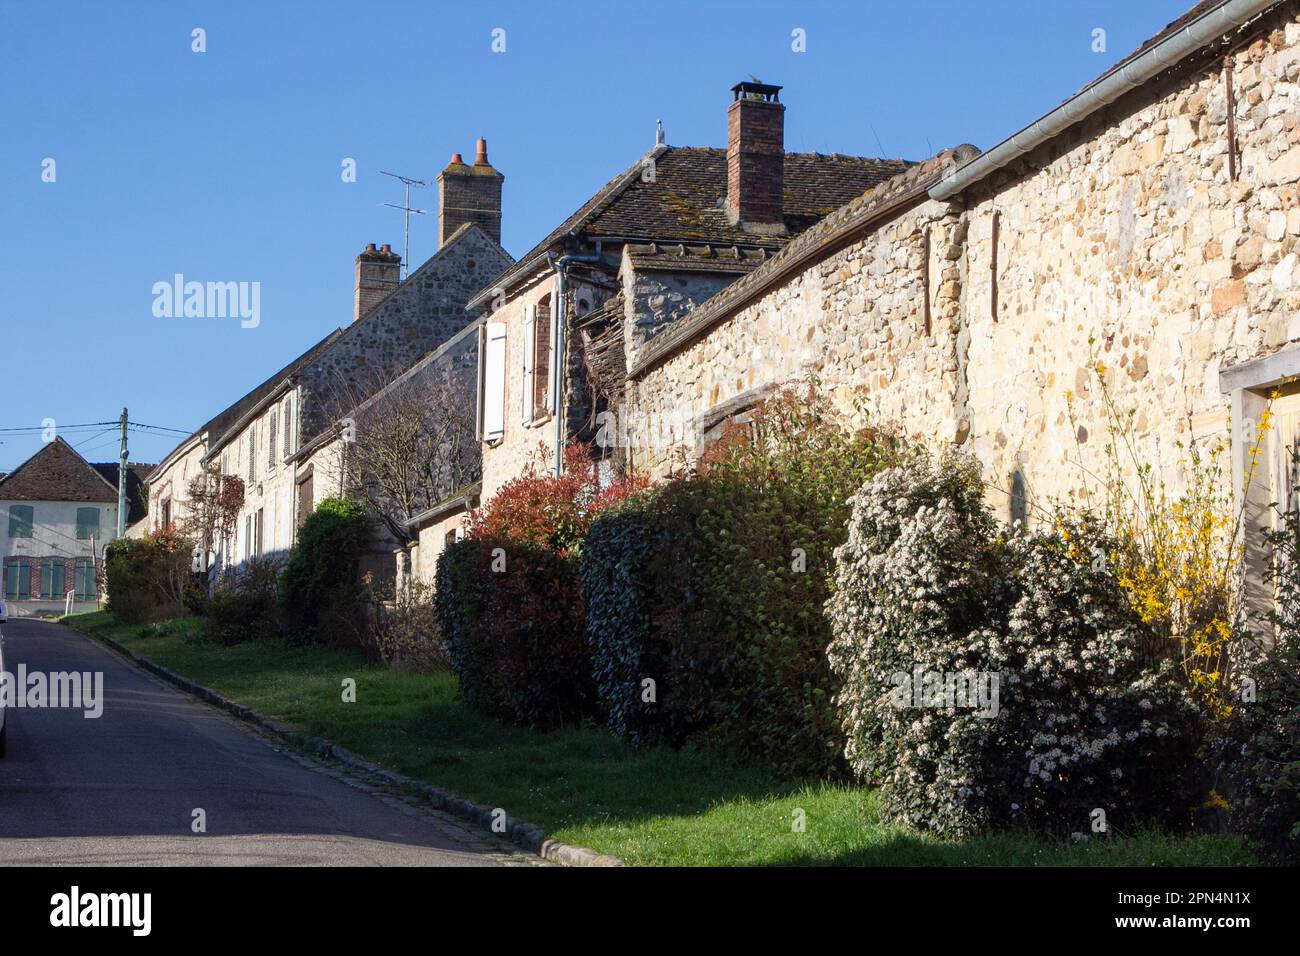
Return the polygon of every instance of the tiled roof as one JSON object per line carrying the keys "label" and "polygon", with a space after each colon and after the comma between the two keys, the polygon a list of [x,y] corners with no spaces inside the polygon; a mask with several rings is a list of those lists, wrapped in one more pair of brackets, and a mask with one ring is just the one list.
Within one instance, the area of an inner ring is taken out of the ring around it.
{"label": "tiled roof", "polygon": [[[813,153],[786,153],[784,173],[785,235],[754,233],[730,222],[724,204],[727,188],[727,150],[718,148],[657,146],[595,193],[583,205],[471,301],[471,306],[500,286],[508,288],[516,277],[530,274],[565,237],[576,231],[593,240],[604,238],[643,241],[757,245],[775,249],[851,199],[908,167],[909,163],[900,159],[892,160]],[[648,162],[655,164],[652,182],[641,174]]]}
{"label": "tiled roof", "polygon": [[0,482],[0,500],[26,500],[82,502],[117,502],[117,489],[96,468],[89,463],[62,438],[54,438]]}
{"label": "tiled roof", "polygon": [[789,243],[760,266],[721,290],[652,340],[629,373],[631,377],[637,377],[686,346],[793,270],[804,268],[818,257],[821,251],[854,236],[898,203],[925,201],[927,187],[979,153],[975,146],[963,145],[942,152],[925,162],[913,165],[877,187],[845,204]]}
{"label": "tiled roof", "polygon": [[[151,464],[129,463],[127,474],[128,525],[133,524],[147,515],[147,502],[142,490],[145,481],[156,466]],[[91,466],[115,488],[117,487],[119,465],[115,461],[106,463],[91,463]]]}

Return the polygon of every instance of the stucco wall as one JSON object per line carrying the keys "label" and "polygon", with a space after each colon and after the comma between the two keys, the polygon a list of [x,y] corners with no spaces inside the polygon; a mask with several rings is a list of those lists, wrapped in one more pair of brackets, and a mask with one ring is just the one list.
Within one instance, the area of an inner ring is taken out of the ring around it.
{"label": "stucco wall", "polygon": [[[489,315],[486,321],[506,324],[505,427],[500,441],[483,444],[482,498],[485,502],[507,481],[523,473],[532,464],[543,470],[552,466],[556,422],[551,414],[527,424],[523,422],[524,354],[525,307],[535,307],[548,294],[551,298],[552,317],[556,315],[556,284],[553,272],[546,270],[529,284],[512,293],[513,297]],[[566,401],[569,432],[583,423],[589,409],[589,400],[583,389],[584,377],[580,364],[581,358],[577,337],[570,331],[567,342],[569,359]],[[566,289],[573,300],[586,302],[589,308],[597,308],[609,293],[583,283],[571,283]]]}

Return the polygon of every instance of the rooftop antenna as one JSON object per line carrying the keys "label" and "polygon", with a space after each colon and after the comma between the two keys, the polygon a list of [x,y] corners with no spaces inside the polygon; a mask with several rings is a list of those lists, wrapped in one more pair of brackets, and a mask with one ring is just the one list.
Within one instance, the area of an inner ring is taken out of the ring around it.
{"label": "rooftop antenna", "polygon": [[404,238],[402,268],[402,280],[405,280],[409,272],[409,218],[410,214],[425,215],[428,211],[411,207],[409,202],[411,186],[423,188],[428,185],[423,181],[380,170],[381,173],[401,181],[404,185],[404,202],[401,206],[391,203],[383,203],[383,205],[393,208],[401,209],[404,214]]}

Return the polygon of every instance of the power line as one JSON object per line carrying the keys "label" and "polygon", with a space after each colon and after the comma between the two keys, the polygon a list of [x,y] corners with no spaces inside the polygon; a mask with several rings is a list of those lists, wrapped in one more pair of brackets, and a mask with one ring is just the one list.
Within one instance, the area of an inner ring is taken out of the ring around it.
{"label": "power line", "polygon": [[79,449],[86,444],[111,433],[114,429],[107,429],[88,437],[84,438],[73,446],[75,449]]}
{"label": "power line", "polygon": [[[52,427],[56,432],[64,432],[76,430],[83,430],[108,426],[118,427],[121,423],[117,421],[106,421],[93,423],[79,423],[75,424],[46,426],[45,425],[0,427],[0,433],[40,433]],[[179,429],[145,423],[129,422],[128,427],[132,428],[174,433],[179,435],[186,436],[192,434],[192,430]]]}

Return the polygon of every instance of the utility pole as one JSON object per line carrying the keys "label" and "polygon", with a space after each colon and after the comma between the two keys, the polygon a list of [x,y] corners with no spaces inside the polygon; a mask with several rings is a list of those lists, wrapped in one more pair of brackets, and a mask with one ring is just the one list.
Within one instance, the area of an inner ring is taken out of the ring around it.
{"label": "utility pole", "polygon": [[120,448],[118,486],[117,538],[122,538],[125,532],[127,512],[127,487],[128,453],[127,435],[128,425],[128,410],[124,407],[121,414],[120,427]]}

